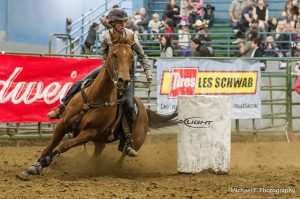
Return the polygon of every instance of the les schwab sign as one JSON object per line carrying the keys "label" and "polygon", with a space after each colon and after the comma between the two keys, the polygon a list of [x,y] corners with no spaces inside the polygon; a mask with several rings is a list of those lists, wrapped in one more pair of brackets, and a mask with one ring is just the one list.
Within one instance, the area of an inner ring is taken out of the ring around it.
{"label": "les schwab sign", "polygon": [[169,71],[164,71],[163,73],[160,90],[160,95],[167,95],[171,98],[176,98],[180,95],[193,96],[191,95],[214,94],[255,94],[256,92],[258,75],[257,71],[200,71],[196,68],[173,68],[171,72]]}

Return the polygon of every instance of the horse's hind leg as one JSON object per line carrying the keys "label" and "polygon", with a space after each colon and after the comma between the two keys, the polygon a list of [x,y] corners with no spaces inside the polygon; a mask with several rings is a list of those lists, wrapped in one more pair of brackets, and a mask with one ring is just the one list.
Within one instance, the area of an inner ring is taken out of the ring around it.
{"label": "horse's hind leg", "polygon": [[118,160],[115,165],[115,168],[118,172],[123,166],[124,160],[126,156],[123,152],[122,154]]}
{"label": "horse's hind leg", "polygon": [[97,130],[84,130],[86,131],[81,131],[78,136],[72,139],[66,141],[59,146],[58,149],[51,153],[54,154],[58,153],[60,154],[65,152],[74,147],[87,143],[87,142],[92,140],[96,135],[97,134]]}
{"label": "horse's hind leg", "polygon": [[95,157],[95,158],[100,156],[102,152],[105,147],[105,143],[98,142],[94,142],[94,146],[95,146],[93,157]]}

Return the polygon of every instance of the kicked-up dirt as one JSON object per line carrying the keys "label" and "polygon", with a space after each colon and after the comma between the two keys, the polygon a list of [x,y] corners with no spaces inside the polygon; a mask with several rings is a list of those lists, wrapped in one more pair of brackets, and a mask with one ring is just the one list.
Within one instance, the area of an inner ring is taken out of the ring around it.
{"label": "kicked-up dirt", "polygon": [[232,137],[231,154],[231,169],[228,175],[218,175],[207,173],[203,173],[187,175],[177,174],[177,148],[176,135],[149,135],[137,158],[126,158],[122,167],[116,164],[120,155],[116,144],[107,145],[102,155],[97,158],[92,157],[93,149],[92,144],[75,148],[63,154],[53,161],[52,165],[44,170],[42,176],[35,176],[29,181],[20,181],[15,176],[37,160],[46,143],[32,143],[22,142],[18,147],[13,144],[3,144],[0,148],[0,198],[6,199],[35,198],[69,198],[73,199],[78,198],[137,198],[158,198],[203,198],[207,199],[224,198],[300,198],[300,142],[288,144],[282,135],[272,136],[258,135],[255,142],[251,135],[236,135]]}

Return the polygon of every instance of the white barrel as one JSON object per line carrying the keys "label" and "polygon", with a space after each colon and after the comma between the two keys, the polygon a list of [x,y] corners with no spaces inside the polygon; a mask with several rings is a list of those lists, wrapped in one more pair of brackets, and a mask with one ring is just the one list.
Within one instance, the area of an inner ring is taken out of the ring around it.
{"label": "white barrel", "polygon": [[178,144],[178,150],[177,167],[179,173],[196,173],[206,171],[210,171],[214,173],[228,173],[230,168],[231,124],[231,101],[229,96],[195,96],[191,97],[185,96],[180,96],[178,100],[179,131],[177,140]]}

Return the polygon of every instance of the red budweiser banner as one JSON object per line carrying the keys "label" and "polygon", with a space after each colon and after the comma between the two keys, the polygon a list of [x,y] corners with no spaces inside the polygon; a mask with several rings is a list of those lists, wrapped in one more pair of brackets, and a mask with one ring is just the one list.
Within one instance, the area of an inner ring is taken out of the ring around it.
{"label": "red budweiser banner", "polygon": [[52,108],[57,106],[70,88],[76,81],[82,79],[87,74],[97,67],[99,67],[102,63],[101,59],[91,58],[77,58],[55,57],[27,56],[13,55],[0,55],[0,122],[42,122],[51,121],[47,118],[47,114]]}

